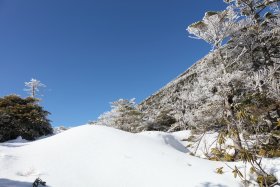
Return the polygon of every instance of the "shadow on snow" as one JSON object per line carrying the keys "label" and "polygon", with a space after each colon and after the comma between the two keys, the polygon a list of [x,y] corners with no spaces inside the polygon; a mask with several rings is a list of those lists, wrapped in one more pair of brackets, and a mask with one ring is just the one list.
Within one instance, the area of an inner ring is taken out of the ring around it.
{"label": "shadow on snow", "polygon": [[32,187],[32,183],[28,182],[18,181],[8,179],[0,178],[0,186],[3,187]]}
{"label": "shadow on snow", "polygon": [[[19,181],[12,180],[3,178],[0,178],[0,187],[32,187],[33,183],[29,182]],[[39,185],[39,187],[42,187],[42,185]],[[49,186],[47,185],[47,187],[51,187]]]}

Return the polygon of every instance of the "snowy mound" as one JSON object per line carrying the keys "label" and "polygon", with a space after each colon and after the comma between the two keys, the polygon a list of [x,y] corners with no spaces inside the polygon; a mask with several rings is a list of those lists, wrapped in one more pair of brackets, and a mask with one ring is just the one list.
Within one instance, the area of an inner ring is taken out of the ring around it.
{"label": "snowy mound", "polygon": [[47,182],[47,185],[53,187],[189,187],[240,186],[239,180],[233,178],[230,170],[222,175],[215,173],[216,168],[224,166],[222,163],[205,160],[194,157],[187,154],[188,150],[171,134],[157,132],[147,133],[133,134],[114,129],[108,127],[84,125],[79,127],[73,128],[57,135],[33,142],[21,143],[6,143],[0,144],[0,187],[28,187],[32,186],[32,182],[38,177]]}

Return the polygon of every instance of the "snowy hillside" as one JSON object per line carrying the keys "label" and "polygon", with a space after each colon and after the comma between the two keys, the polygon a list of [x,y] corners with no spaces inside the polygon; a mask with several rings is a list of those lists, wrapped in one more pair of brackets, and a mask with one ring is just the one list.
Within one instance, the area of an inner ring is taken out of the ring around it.
{"label": "snowy hillside", "polygon": [[[190,152],[181,144],[179,140],[187,135],[189,131],[178,132],[173,134],[157,132],[145,132],[138,134],[133,134],[107,127],[101,126],[84,125],[79,127],[74,128],[51,137],[32,142],[18,143],[18,141],[0,144],[0,187],[28,187],[32,186],[32,182],[38,177],[47,182],[47,185],[53,187],[108,187],[112,186],[117,187],[187,187],[213,187],[219,186],[223,187],[228,186],[232,187],[240,185],[239,181],[233,177],[231,172],[223,163],[210,161],[191,156],[187,153]],[[215,173],[216,168],[224,166],[225,167],[223,176]]]}

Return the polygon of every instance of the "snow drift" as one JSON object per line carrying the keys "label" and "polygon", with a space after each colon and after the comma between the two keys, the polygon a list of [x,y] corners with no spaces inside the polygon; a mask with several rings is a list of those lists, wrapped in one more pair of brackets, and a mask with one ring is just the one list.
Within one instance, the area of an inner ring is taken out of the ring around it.
{"label": "snow drift", "polygon": [[32,142],[18,143],[4,143],[0,144],[0,187],[28,187],[32,186],[32,182],[38,177],[47,182],[47,186],[54,187],[146,187],[223,187],[229,186],[230,187],[240,186],[240,182],[236,179],[234,179],[230,170],[225,170],[225,174],[221,175],[214,172],[217,168],[225,165],[220,162],[214,162],[194,157],[187,154],[188,150],[180,143],[177,136],[173,134],[156,132],[148,133],[133,134],[107,127],[101,126],[85,125],[79,127],[73,128],[54,136]]}

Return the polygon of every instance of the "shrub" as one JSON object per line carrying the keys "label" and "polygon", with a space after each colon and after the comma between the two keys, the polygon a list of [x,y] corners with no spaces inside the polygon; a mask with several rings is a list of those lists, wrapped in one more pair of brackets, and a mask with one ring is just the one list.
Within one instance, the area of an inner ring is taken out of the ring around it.
{"label": "shrub", "polygon": [[0,142],[2,142],[17,138],[19,136],[27,140],[34,140],[34,139],[44,135],[52,134],[53,130],[47,117],[50,113],[42,108],[38,103],[38,99],[30,97],[24,98],[26,99],[20,97],[16,95],[11,95],[0,98]]}
{"label": "shrub", "polygon": [[139,132],[142,126],[140,126],[144,123],[143,116],[143,115],[141,111],[137,109],[135,101],[135,99],[129,99],[131,100],[124,99],[120,99],[111,103],[111,111],[106,112],[100,116],[99,115],[98,121],[94,122],[91,122],[90,124],[110,126],[124,131],[133,132]]}
{"label": "shrub", "polygon": [[39,178],[35,178],[37,179],[33,182],[33,187],[39,187],[40,185],[45,186],[46,186],[46,182],[45,182]]}
{"label": "shrub", "polygon": [[156,130],[157,131],[166,131],[170,130],[171,126],[176,123],[176,119],[171,115],[169,114],[170,110],[163,110],[162,112],[161,110],[154,120],[147,124],[147,126],[145,130],[152,131]]}

